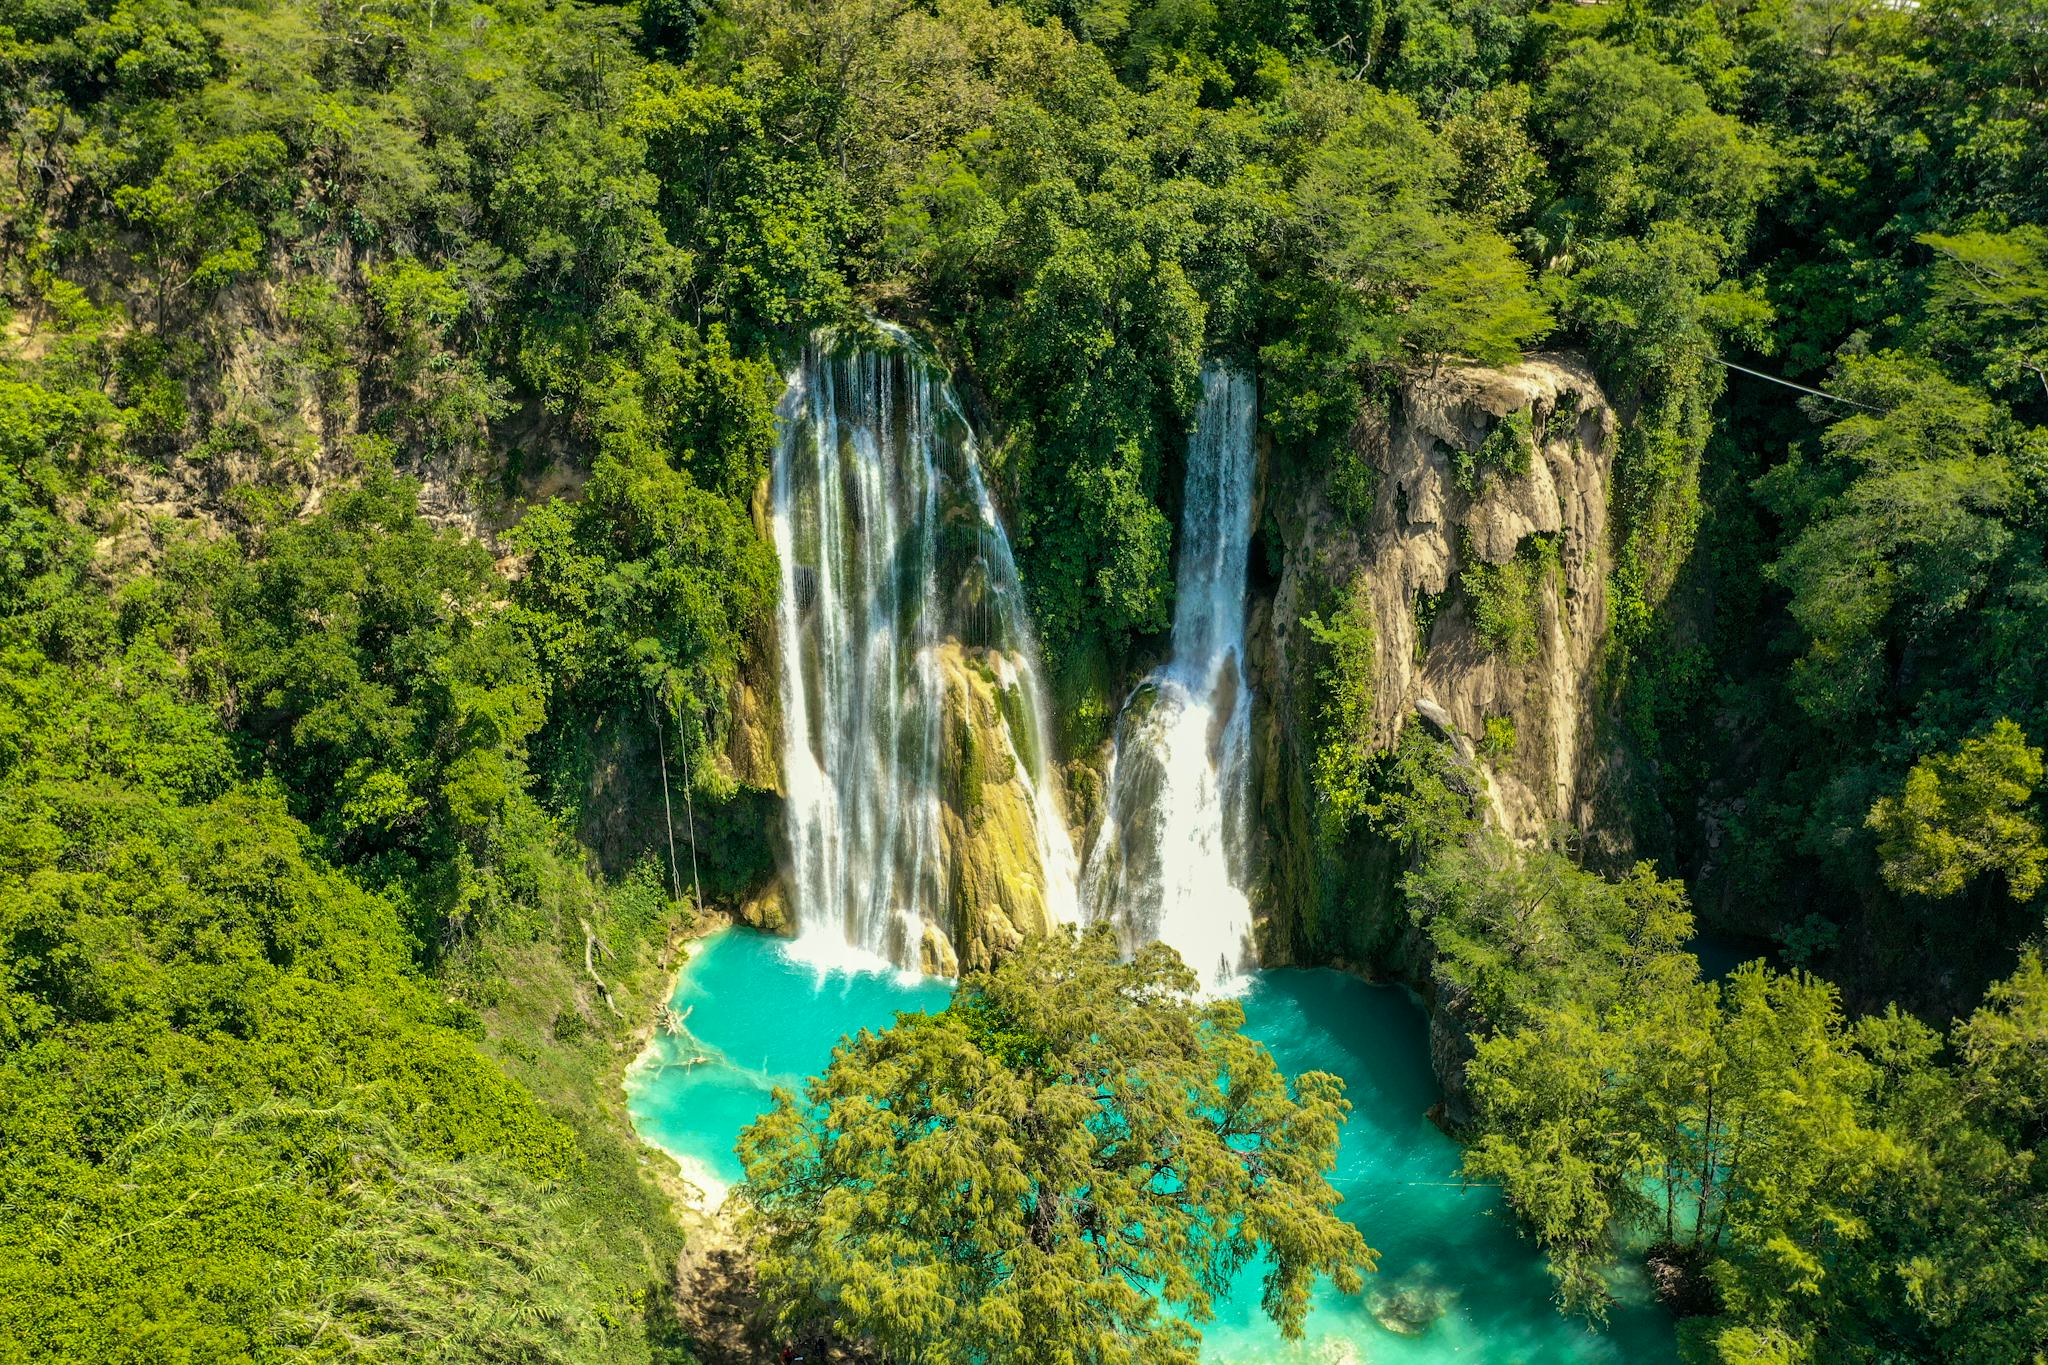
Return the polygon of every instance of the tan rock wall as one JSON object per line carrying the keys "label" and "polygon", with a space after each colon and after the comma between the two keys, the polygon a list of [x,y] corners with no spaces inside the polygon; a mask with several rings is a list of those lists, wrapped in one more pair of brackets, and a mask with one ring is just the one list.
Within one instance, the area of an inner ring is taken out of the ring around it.
{"label": "tan rock wall", "polygon": [[[1509,369],[1450,368],[1411,377],[1388,407],[1360,423],[1354,446],[1379,477],[1372,510],[1355,521],[1339,513],[1312,472],[1277,475],[1267,493],[1280,543],[1280,574],[1270,600],[1255,606],[1252,667],[1258,695],[1256,797],[1265,839],[1256,870],[1267,960],[1377,958],[1383,967],[1414,956],[1394,891],[1401,865],[1368,849],[1338,866],[1300,845],[1314,836],[1306,774],[1312,758],[1300,657],[1305,647],[1300,621],[1334,585],[1363,581],[1372,606],[1376,656],[1370,742],[1390,747],[1412,716],[1448,733],[1482,775],[1491,820],[1518,840],[1533,840],[1558,825],[1608,840],[1596,815],[1617,757],[1601,740],[1601,668],[1608,633],[1609,503],[1617,423],[1588,367],[1574,356],[1539,355]],[[1536,574],[1533,642],[1518,656],[1483,639],[1461,581],[1470,563],[1510,564],[1534,537],[1554,547],[1555,567]],[[1506,418],[1526,413],[1533,439],[1525,473],[1492,470],[1460,488],[1458,455],[1477,451]],[[1516,740],[1510,753],[1484,746],[1488,719],[1511,722]]]}

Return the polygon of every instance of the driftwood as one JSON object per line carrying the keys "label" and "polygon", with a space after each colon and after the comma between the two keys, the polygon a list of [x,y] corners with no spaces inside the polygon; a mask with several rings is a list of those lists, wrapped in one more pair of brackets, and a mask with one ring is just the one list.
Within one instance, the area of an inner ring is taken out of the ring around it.
{"label": "driftwood", "polygon": [[[593,955],[595,950],[603,948],[588,920],[578,919],[585,935],[584,962],[586,973],[595,985],[598,995],[610,1012],[616,1017],[622,1017],[611,992],[597,972]],[[605,954],[610,957],[610,950],[606,947]]]}

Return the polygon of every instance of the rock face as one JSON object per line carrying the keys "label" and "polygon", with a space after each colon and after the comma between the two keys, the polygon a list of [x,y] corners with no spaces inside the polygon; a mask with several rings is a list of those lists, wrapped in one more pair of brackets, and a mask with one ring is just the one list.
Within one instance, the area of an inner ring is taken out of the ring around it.
{"label": "rock face", "polygon": [[1378,477],[1369,513],[1347,517],[1321,482],[1299,473],[1275,476],[1268,487],[1265,558],[1277,580],[1254,610],[1251,665],[1259,703],[1254,732],[1255,801],[1262,836],[1255,873],[1264,962],[1332,962],[1406,980],[1432,1004],[1432,1051],[1448,1084],[1470,1048],[1449,1001],[1439,1001],[1425,943],[1409,923],[1397,890],[1408,857],[1385,843],[1355,835],[1335,854],[1317,845],[1309,780],[1313,741],[1303,616],[1328,609],[1335,591],[1364,595],[1374,631],[1370,745],[1391,748],[1410,722],[1450,741],[1470,770],[1487,819],[1516,839],[1530,841],[1563,824],[1592,839],[1608,824],[1595,818],[1619,760],[1599,739],[1600,671],[1608,630],[1609,500],[1617,421],[1583,361],[1541,354],[1509,369],[1455,368],[1410,378],[1390,405],[1353,432],[1354,449]]}
{"label": "rock face", "polygon": [[1035,818],[1034,796],[1026,776],[1025,759],[1014,751],[1003,711],[1006,684],[999,657],[948,642],[940,652],[945,685],[941,834],[949,933],[926,935],[925,970],[949,974],[985,968],[1028,936],[1051,928]]}
{"label": "rock face", "polygon": [[[728,777],[739,784],[781,797],[786,794],[781,764],[783,740],[781,714],[776,692],[776,680],[780,666],[776,653],[778,641],[773,629],[758,629],[749,644],[731,694],[731,723],[724,755]],[[764,475],[758,482],[750,502],[751,519],[757,535],[764,541],[771,541],[769,479]]]}

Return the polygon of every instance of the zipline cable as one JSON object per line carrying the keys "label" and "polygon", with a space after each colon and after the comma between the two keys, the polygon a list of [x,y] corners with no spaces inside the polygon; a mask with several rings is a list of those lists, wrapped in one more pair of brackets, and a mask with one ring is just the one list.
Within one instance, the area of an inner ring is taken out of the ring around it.
{"label": "zipline cable", "polygon": [[1865,410],[1882,414],[1885,410],[1872,405],[1853,400],[1728,361],[1717,357],[1708,357],[1725,368],[1763,379],[1799,391]]}

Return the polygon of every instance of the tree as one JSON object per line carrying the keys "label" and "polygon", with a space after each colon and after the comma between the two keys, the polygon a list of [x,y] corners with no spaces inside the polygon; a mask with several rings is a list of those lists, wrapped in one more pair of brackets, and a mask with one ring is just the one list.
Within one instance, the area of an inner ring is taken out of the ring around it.
{"label": "tree", "polygon": [[1827,460],[1816,467],[1795,458],[1767,475],[1759,487],[1775,510],[1806,523],[1767,574],[1793,594],[1788,610],[1808,638],[1808,648],[1792,669],[1794,695],[1815,719],[1838,722],[1859,720],[1884,704],[1892,661],[1903,654],[1938,659],[1948,640],[1944,626],[1974,632],[1967,615],[1983,603],[2014,537],[2009,515],[2023,495],[2020,473],[2007,455],[1998,412],[1983,396],[1948,379],[1923,358],[1888,354],[1845,358],[1829,388],[1866,409],[1830,423],[1820,439]]}
{"label": "tree", "polygon": [[1970,1087],[1971,1099],[2014,1123],[2023,1139],[2037,1144],[2048,1140],[2048,963],[2038,949],[2023,953],[2018,971],[1987,991],[1987,1004],[1957,1029],[1957,1045]]}
{"label": "tree", "polygon": [[1348,1107],[1338,1078],[1312,1071],[1289,1087],[1264,1047],[1240,1034],[1244,1011],[1235,1001],[1196,1002],[1196,977],[1162,944],[1120,963],[1112,933],[1101,930],[1030,942],[992,972],[969,977],[945,1012],[901,1015],[893,1027],[846,1041],[801,1098],[778,1089],[773,1108],[742,1135],[744,1225],[758,1248],[762,1291],[785,1329],[831,1331],[885,1357],[936,1362],[1023,1360],[1191,1365],[1214,1299],[1242,1269],[1264,1256],[1263,1307],[1289,1338],[1299,1336],[1318,1274],[1355,1293],[1375,1256],[1334,1210],[1339,1198],[1327,1181]]}
{"label": "tree", "polygon": [[1293,193],[1316,271],[1350,303],[1344,329],[1344,350],[1356,359],[1383,364],[1403,351],[1432,360],[1457,355],[1489,363],[1507,363],[1548,331],[1552,320],[1530,283],[1529,272],[1497,232],[1452,212],[1447,201],[1457,165],[1445,143],[1423,124],[1413,105],[1402,96],[1373,93],[1359,96],[1359,108],[1317,149]]}
{"label": "tree", "polygon": [[1547,1255],[1561,1308],[1600,1318],[1610,1297],[1601,1273],[1613,1257],[1612,1229],[1643,1214],[1649,1170],[1640,1142],[1628,1123],[1631,1085],[1626,1056],[1629,1038],[1576,1007],[1545,1013],[1535,1026],[1483,1041],[1468,1072],[1485,1129],[1466,1151],[1464,1169],[1470,1178],[1495,1183]]}
{"label": "tree", "polygon": [[1550,212],[1601,234],[1641,232],[1657,221],[1682,223],[1731,245],[1741,242],[1774,176],[1777,160],[1768,143],[1733,118],[1713,111],[1703,90],[1681,72],[1639,52],[1588,40],[1575,43],[1543,86],[1533,106],[1534,126],[1546,130],[1553,147],[1552,166],[1565,195]]}
{"label": "tree", "polygon": [[[1842,1023],[1835,988],[1809,975],[1772,973],[1756,962],[1740,967],[1725,984],[1699,982],[1696,962],[1659,932],[1632,987],[1613,993],[1582,989],[1557,1006],[1537,1009],[1525,1025],[1479,1043],[1469,1074],[1483,1132],[1466,1153],[1467,1174],[1498,1183],[1550,1259],[1562,1307],[1599,1317],[1610,1296],[1601,1271],[1613,1258],[1615,1232],[1629,1227],[1652,1233],[1660,1288],[1675,1305],[1729,1304],[1738,1323],[1779,1325],[1796,1336],[1826,1313],[1812,1306],[1846,1250],[1872,1234],[1861,1200],[1899,1159],[1899,1148],[1868,1122],[1865,1102],[1875,1074]],[[1644,923],[1678,927],[1661,915]]]}
{"label": "tree", "polygon": [[147,248],[136,253],[138,265],[154,280],[156,325],[167,327],[172,307],[188,290],[209,291],[258,269],[263,238],[257,217],[244,205],[246,200],[260,200],[285,162],[287,149],[275,134],[257,133],[200,145],[180,144],[150,184],[121,186],[113,194],[113,206],[139,233]]}
{"label": "tree", "polygon": [[1879,833],[1882,875],[1896,891],[1938,898],[1956,895],[1976,876],[1994,869],[2004,874],[2014,899],[2029,900],[2048,879],[2048,849],[2040,822],[2026,808],[2043,777],[2043,751],[2027,744],[2025,735],[2012,720],[2002,719],[1984,736],[1962,741],[1952,753],[1927,756],[1913,765],[1899,794],[1880,798],[1871,809],[1867,824]]}
{"label": "tree", "polygon": [[2048,230],[2027,225],[2005,235],[1978,231],[1950,236],[1927,232],[1916,239],[1939,253],[1929,300],[1932,340],[1938,347],[1945,341],[1963,363],[1981,355],[1986,379],[2010,392],[2024,385],[2015,396],[2032,401],[2037,395],[2024,391],[2037,385],[2040,398],[2048,398]]}
{"label": "tree", "polygon": [[1468,996],[1490,1028],[1507,1029],[1575,998],[1605,1010],[1637,991],[1650,963],[1690,935],[1692,923],[1681,884],[1657,877],[1649,864],[1638,864],[1624,880],[1609,881],[1578,867],[1562,846],[1523,849],[1493,830],[1457,838],[1471,823],[1448,825],[1423,865],[1403,878],[1410,916],[1427,931],[1439,955],[1438,973]]}

